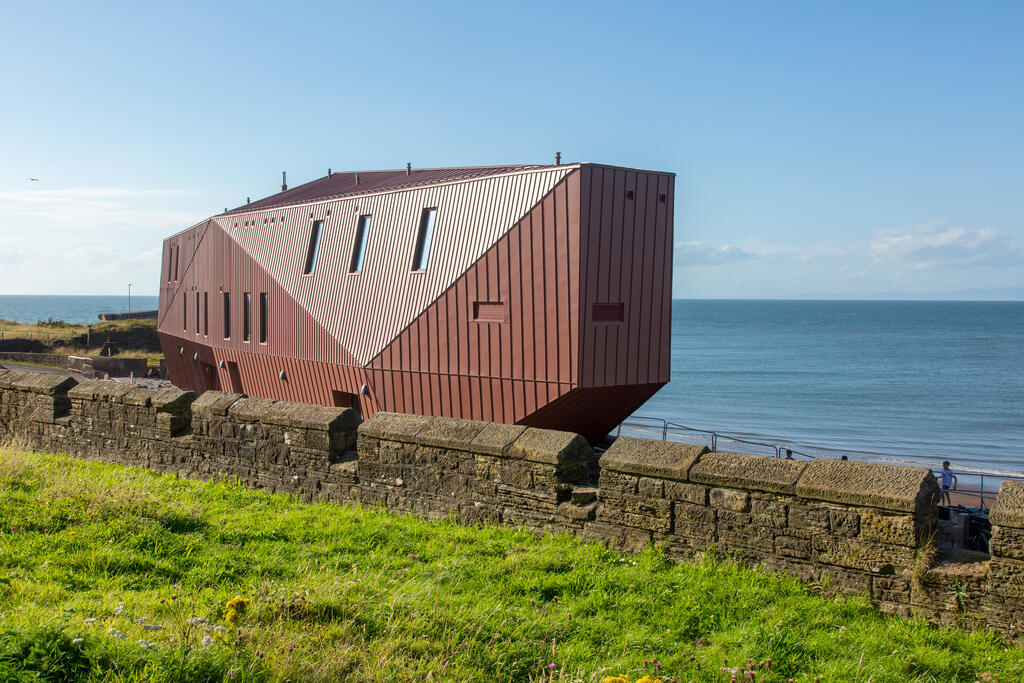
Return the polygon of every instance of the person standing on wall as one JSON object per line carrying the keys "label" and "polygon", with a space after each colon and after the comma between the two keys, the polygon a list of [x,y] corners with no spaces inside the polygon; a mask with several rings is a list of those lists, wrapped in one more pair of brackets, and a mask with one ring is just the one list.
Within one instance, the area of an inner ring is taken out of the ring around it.
{"label": "person standing on wall", "polygon": [[941,488],[942,486],[941,500],[942,504],[951,505],[951,500],[949,492],[951,484],[954,491],[956,490],[957,478],[950,468],[950,462],[945,460],[942,464],[941,479]]}

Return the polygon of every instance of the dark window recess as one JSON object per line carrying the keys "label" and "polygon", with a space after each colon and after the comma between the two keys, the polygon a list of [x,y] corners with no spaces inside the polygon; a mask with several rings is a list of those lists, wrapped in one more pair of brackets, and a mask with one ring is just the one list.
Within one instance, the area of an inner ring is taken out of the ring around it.
{"label": "dark window recess", "polygon": [[231,319],[230,296],[229,292],[223,292],[223,319],[224,339],[230,339],[231,327]]}
{"label": "dark window recess", "polygon": [[203,292],[203,332],[204,336],[208,335],[209,329],[208,304],[208,292]]}
{"label": "dark window recess", "polygon": [[498,322],[505,322],[505,304],[502,302],[475,302],[473,306],[473,321]]}
{"label": "dark window recess", "polygon": [[231,385],[230,390],[237,393],[244,393],[242,383],[239,367],[236,362],[228,361],[227,363],[230,385]]}
{"label": "dark window recess", "polygon": [[187,293],[182,295],[183,325],[183,329],[186,333],[188,329],[188,318],[187,301],[188,303]]}
{"label": "dark window recess", "polygon": [[423,210],[415,247],[415,252],[413,264],[413,270],[425,270],[428,262],[437,208],[427,208]]}
{"label": "dark window recess", "polygon": [[592,322],[597,323],[622,323],[624,319],[624,303],[594,303],[592,306]]}
{"label": "dark window recess", "polygon": [[178,267],[180,252],[180,248],[177,246],[175,246],[173,255],[174,265],[173,269],[174,271],[174,281],[176,282],[178,279]]}
{"label": "dark window recess", "polygon": [[200,315],[201,311],[200,306],[200,293],[197,291],[195,294],[195,333],[198,335],[200,332]]}
{"label": "dark window recess", "polygon": [[268,297],[267,293],[260,293],[259,304],[259,339],[260,343],[267,343],[268,337]]}
{"label": "dark window recess", "polygon": [[659,203],[666,203],[667,199],[667,195],[665,194],[658,194],[658,199]]}
{"label": "dark window recess", "polygon": [[626,199],[629,200],[633,200],[635,196],[634,191],[632,190],[627,190],[626,193]]}
{"label": "dark window recess", "polygon": [[243,295],[243,341],[249,342],[251,338],[251,294],[246,291]]}
{"label": "dark window recess", "polygon": [[304,270],[304,274],[311,274],[315,272],[316,265],[319,248],[323,222],[318,220],[314,222],[312,226],[306,261]]}
{"label": "dark window recess", "polygon": [[170,282],[172,281],[173,271],[173,263],[174,251],[173,246],[168,245],[167,254],[167,281]]}
{"label": "dark window recess", "polygon": [[363,268],[371,224],[371,215],[362,215],[359,219],[356,232],[349,273],[359,273]]}

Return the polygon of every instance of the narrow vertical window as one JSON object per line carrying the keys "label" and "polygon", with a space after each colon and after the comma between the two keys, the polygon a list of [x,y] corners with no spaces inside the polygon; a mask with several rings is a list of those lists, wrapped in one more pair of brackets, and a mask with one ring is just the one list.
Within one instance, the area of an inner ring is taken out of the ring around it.
{"label": "narrow vertical window", "polygon": [[231,322],[230,296],[229,292],[223,292],[223,309],[224,339],[230,339]]}
{"label": "narrow vertical window", "polygon": [[167,282],[171,282],[173,273],[173,262],[174,250],[172,245],[168,245],[166,254],[167,260]]}
{"label": "narrow vertical window", "polygon": [[208,292],[203,292],[203,332],[204,336],[208,336],[209,331],[208,300]]}
{"label": "narrow vertical window", "polygon": [[195,333],[198,335],[200,332],[200,315],[201,311],[200,306],[200,293],[196,290],[195,297]]}
{"label": "narrow vertical window", "polygon": [[268,297],[267,293],[260,293],[259,304],[259,323],[260,327],[259,334],[259,339],[260,343],[267,343],[268,339]]}
{"label": "narrow vertical window", "polygon": [[251,339],[251,295],[248,291],[243,294],[243,341],[248,343]]}
{"label": "narrow vertical window", "polygon": [[315,271],[323,223],[322,219],[313,223],[311,231],[306,261],[304,270],[304,274],[313,274]]}
{"label": "narrow vertical window", "polygon": [[180,247],[176,246],[174,248],[173,260],[174,258],[174,281],[177,282],[178,280],[178,266],[180,251]]}
{"label": "narrow vertical window", "polygon": [[371,215],[361,215],[358,223],[350,266],[350,273],[356,273],[361,272],[364,263],[371,223]]}
{"label": "narrow vertical window", "polygon": [[183,316],[182,320],[183,324],[183,331],[187,332],[188,328],[188,312],[187,308],[188,298],[186,293],[183,293],[182,298],[182,306]]}
{"label": "narrow vertical window", "polygon": [[413,270],[425,270],[428,262],[436,213],[436,208],[425,208],[422,213],[415,248],[413,266]]}

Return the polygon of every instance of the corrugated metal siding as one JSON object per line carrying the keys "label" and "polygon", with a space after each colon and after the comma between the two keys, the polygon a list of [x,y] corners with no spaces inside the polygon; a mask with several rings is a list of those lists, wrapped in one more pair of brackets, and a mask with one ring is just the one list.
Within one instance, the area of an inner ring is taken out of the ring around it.
{"label": "corrugated metal siding", "polygon": [[[365,416],[382,409],[573,429],[598,439],[669,380],[673,176],[590,164],[545,169],[303,206],[228,214],[201,223],[166,240],[161,274],[160,331],[173,381],[199,391],[215,386],[271,398],[332,404],[335,392],[357,394],[364,383],[371,393],[359,398]],[[439,208],[427,272],[410,270],[421,210]],[[363,273],[347,274],[358,216],[374,215]],[[622,302],[626,319],[618,325],[592,322],[592,304]],[[324,220],[316,273],[302,275],[314,220]],[[505,322],[473,321],[473,307],[475,303],[503,303]],[[259,344],[259,293],[270,295],[269,344]],[[242,341],[243,295],[252,293],[251,342]],[[222,294],[231,293],[231,338],[224,339]],[[195,304],[209,298],[208,330]],[[188,329],[182,329],[183,305],[188,301]],[[178,280],[166,278],[178,259]]]}
{"label": "corrugated metal siding", "polygon": [[[450,184],[326,202],[314,205],[223,217],[230,235],[307,311],[321,322],[361,364],[369,361],[387,345],[564,176],[575,167],[565,166]],[[412,272],[413,251],[422,208],[438,207],[428,268],[423,272]],[[357,221],[364,213],[373,215],[364,268],[360,274],[348,273]],[[324,220],[317,269],[313,275],[302,275],[313,220]]]}
{"label": "corrugated metal siding", "polygon": [[[578,286],[571,286],[579,281],[578,222],[571,221],[573,202],[578,207],[580,172],[570,173],[370,363],[371,369],[392,372],[372,373],[378,391],[383,391],[400,411],[434,415],[475,415],[475,419],[491,419],[501,422],[518,422],[537,407],[570,390],[578,380]],[[473,309],[476,302],[502,302],[506,316],[503,322],[473,321]]]}
{"label": "corrugated metal siding", "polygon": [[[582,290],[581,385],[587,387],[668,382],[669,378],[673,209],[673,175],[591,165],[581,168],[581,228]],[[620,324],[594,323],[591,317],[593,303],[624,303],[624,321]],[[627,198],[627,192],[633,192],[633,199]]]}

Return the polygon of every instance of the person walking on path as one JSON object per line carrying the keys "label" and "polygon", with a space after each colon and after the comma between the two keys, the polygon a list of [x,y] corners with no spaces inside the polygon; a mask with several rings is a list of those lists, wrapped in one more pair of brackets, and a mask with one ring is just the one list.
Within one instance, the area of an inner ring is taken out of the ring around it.
{"label": "person walking on path", "polygon": [[941,504],[951,505],[951,500],[949,492],[951,486],[956,491],[957,477],[951,469],[949,460],[942,463],[941,478],[941,485],[942,489],[941,498]]}

